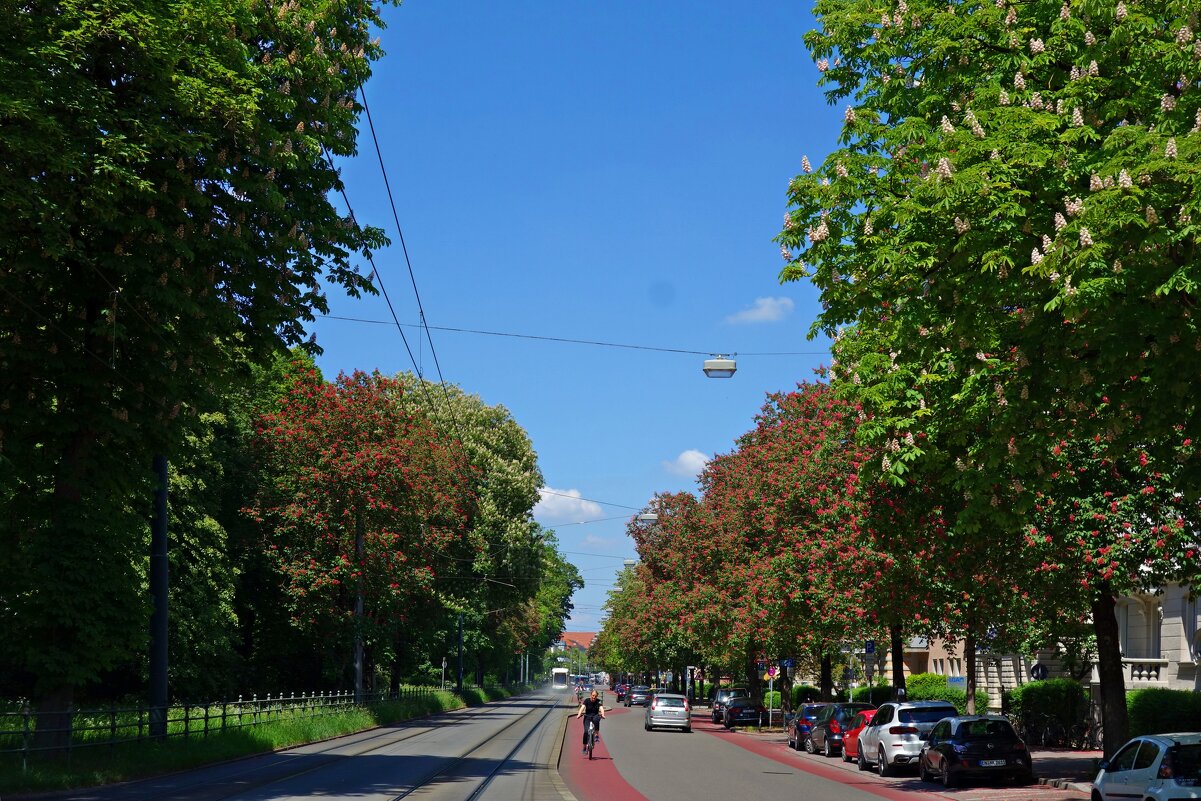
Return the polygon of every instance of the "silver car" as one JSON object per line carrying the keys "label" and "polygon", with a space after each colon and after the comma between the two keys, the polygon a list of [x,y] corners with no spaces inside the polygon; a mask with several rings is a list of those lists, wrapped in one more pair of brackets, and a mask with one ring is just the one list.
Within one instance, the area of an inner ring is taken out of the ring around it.
{"label": "silver car", "polygon": [[945,701],[908,701],[884,703],[878,708],[870,724],[860,732],[858,747],[858,765],[861,771],[876,768],[881,776],[892,776],[897,765],[917,765],[924,741],[935,724],[941,720],[958,714],[955,706]]}
{"label": "silver car", "polygon": [[1120,799],[1201,799],[1201,732],[1146,735],[1137,737],[1124,744],[1111,759],[1101,761],[1098,773],[1093,782],[1092,801],[1116,801]]}
{"label": "silver car", "polygon": [[657,727],[666,727],[679,728],[686,732],[691,732],[690,704],[684,695],[660,693],[654,695],[646,706],[644,728],[649,731]]}

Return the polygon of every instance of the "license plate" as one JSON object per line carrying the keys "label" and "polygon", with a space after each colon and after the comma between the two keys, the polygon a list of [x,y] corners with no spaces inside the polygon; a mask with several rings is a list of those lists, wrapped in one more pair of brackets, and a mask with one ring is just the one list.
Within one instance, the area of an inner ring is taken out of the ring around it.
{"label": "license plate", "polygon": [[989,760],[980,760],[980,767],[1001,767],[1006,765],[1008,762],[1004,759],[993,759]]}

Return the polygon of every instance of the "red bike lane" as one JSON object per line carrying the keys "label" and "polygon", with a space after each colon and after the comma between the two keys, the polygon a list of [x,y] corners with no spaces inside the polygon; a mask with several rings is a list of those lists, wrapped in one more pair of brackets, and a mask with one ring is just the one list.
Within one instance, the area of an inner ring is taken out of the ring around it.
{"label": "red bike lane", "polygon": [[[636,789],[627,783],[618,770],[605,745],[603,723],[601,727],[602,738],[595,744],[592,761],[580,753],[582,736],[582,717],[579,721],[572,717],[566,728],[558,767],[561,778],[578,801],[649,801]],[[607,717],[630,713],[628,708],[605,709]]]}

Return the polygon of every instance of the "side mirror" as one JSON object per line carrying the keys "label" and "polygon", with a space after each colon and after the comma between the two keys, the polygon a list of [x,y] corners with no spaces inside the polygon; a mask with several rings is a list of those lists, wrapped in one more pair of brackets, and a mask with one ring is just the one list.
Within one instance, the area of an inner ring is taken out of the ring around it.
{"label": "side mirror", "polygon": [[1110,765],[1109,760],[1105,759],[1101,759],[1097,764],[1098,771],[1108,770]]}

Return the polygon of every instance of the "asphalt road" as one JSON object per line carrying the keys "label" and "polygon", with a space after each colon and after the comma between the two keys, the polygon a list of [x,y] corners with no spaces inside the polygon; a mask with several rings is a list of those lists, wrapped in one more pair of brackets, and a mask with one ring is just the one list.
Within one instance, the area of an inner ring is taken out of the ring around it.
{"label": "asphalt road", "polygon": [[729,799],[733,801],[756,801],[760,799],[803,798],[807,801],[902,801],[1087,801],[1087,794],[1044,785],[1014,786],[986,784],[946,790],[935,784],[921,782],[915,772],[885,779],[834,759],[788,750],[784,735],[735,730],[731,732],[709,722],[706,708],[693,714],[693,733],[643,730],[644,710],[639,707],[609,709],[602,730],[602,740],[592,763],[579,754],[579,721],[569,720],[558,771],[577,801],[679,801],[683,799]]}

